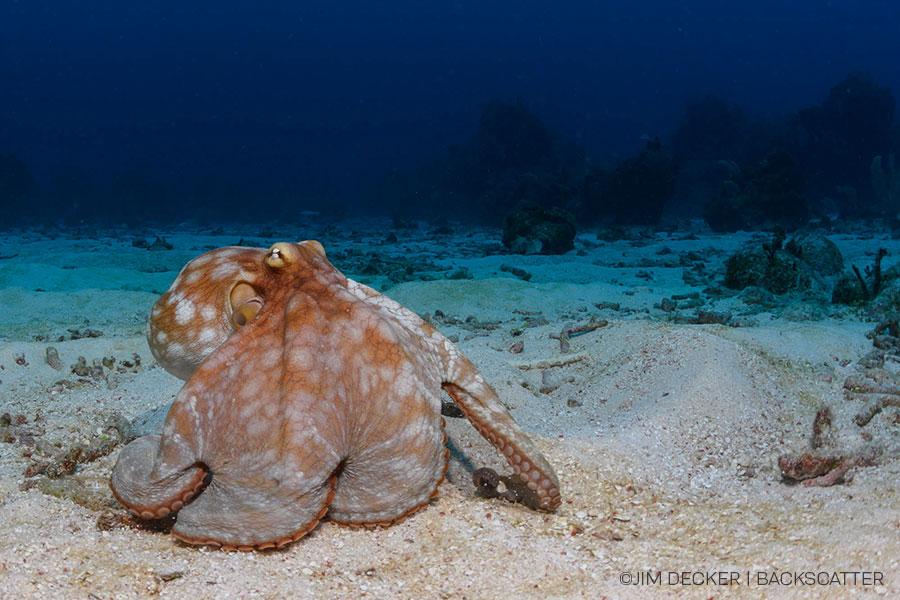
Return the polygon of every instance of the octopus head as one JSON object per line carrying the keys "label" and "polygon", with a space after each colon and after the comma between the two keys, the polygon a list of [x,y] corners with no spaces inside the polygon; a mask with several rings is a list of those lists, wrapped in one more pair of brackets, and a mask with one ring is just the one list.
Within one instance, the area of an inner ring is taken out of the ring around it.
{"label": "octopus head", "polygon": [[301,243],[278,242],[268,249],[236,247],[221,248],[206,253],[192,260],[184,267],[170,287],[157,301],[151,311],[147,326],[147,338],[152,353],[160,365],[172,374],[184,380],[188,379],[201,363],[233,334],[253,321],[264,306],[268,294],[284,280],[283,275],[309,268],[312,263],[327,262],[322,244],[310,239]]}

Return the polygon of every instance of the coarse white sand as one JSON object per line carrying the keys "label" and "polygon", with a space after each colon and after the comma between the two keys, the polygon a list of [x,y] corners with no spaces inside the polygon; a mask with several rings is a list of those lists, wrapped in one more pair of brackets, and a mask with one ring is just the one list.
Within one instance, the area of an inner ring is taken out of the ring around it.
{"label": "coarse white sand", "polygon": [[[575,252],[555,257],[501,255],[496,230],[465,230],[449,236],[399,230],[397,242],[385,240],[385,229],[360,223],[337,227],[311,226],[305,230],[212,232],[185,228],[164,233],[175,249],[157,252],[131,247],[131,235],[112,231],[94,239],[57,231],[30,231],[0,236],[0,268],[0,412],[26,421],[7,428],[15,439],[0,442],[0,598],[626,598],[900,597],[900,428],[896,409],[885,410],[862,429],[851,421],[862,405],[844,399],[842,384],[873,346],[864,334],[874,327],[846,309],[819,308],[815,321],[754,313],[752,327],[677,324],[655,305],[666,296],[702,291],[683,282],[679,254],[710,249],[707,269],[720,270],[728,254],[755,236],[657,234],[639,241],[598,242],[595,235],[580,235]],[[442,312],[434,321],[472,359],[558,472],[564,504],[552,515],[475,495],[470,470],[484,465],[508,473],[498,453],[463,419],[446,419],[452,454],[449,474],[430,507],[393,526],[370,530],[345,528],[326,521],[301,540],[279,551],[240,553],[187,545],[167,534],[131,526],[107,488],[118,450],[59,480],[24,476],[33,458],[95,439],[113,413],[132,419],[163,411],[183,384],[154,364],[142,332],[151,304],[187,260],[211,248],[235,243],[241,236],[263,247],[280,238],[320,238],[334,263],[350,276],[372,284],[420,314]],[[832,407],[835,453],[876,445],[884,451],[875,466],[855,467],[845,483],[826,488],[784,484],[776,462],[780,455],[808,450],[813,416],[822,405]],[[867,265],[878,246],[900,257],[900,244],[882,235],[833,235],[849,263]],[[96,380],[69,371],[78,358],[132,360],[138,353],[142,365]],[[365,268],[373,256],[410,264],[438,279],[390,284],[387,267]],[[572,339],[565,355],[550,334],[593,317],[607,319],[608,325]],[[805,585],[788,580],[795,573],[859,572],[857,584]],[[734,297],[722,297],[704,308],[739,312],[747,307]],[[528,283],[501,269],[504,264],[524,269],[533,275]],[[738,578],[730,585],[708,582],[696,573]],[[47,346],[57,349],[62,370],[47,365]],[[439,279],[464,267],[473,279]],[[594,306],[598,302],[619,302],[620,311]],[[507,351],[517,340],[525,343],[520,355]],[[75,339],[92,329],[101,335]]]}

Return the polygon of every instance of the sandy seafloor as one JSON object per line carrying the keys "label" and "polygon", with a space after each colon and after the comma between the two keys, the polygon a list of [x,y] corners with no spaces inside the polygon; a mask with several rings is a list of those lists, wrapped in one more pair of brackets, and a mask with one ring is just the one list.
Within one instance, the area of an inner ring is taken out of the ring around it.
{"label": "sandy seafloor", "polygon": [[[453,235],[430,233],[427,227],[392,231],[387,223],[360,222],[334,226],[180,227],[139,232],[38,229],[0,235],[0,412],[24,419],[0,445],[0,593],[3,598],[630,598],[900,597],[900,428],[896,409],[885,410],[862,429],[851,421],[862,405],[844,398],[842,384],[873,346],[864,335],[874,327],[853,310],[797,300],[760,313],[734,295],[704,295],[704,309],[748,313],[741,326],[679,324],[658,306],[663,297],[702,291],[710,282],[720,286],[725,257],[743,242],[763,243],[762,234],[656,233],[613,242],[598,241],[595,231],[578,235],[575,252],[553,257],[503,254],[497,230],[459,228]],[[97,440],[114,412],[132,420],[163,411],[183,384],[155,365],[144,338],[144,321],[153,302],[191,257],[241,240],[262,247],[280,239],[320,239],[335,264],[351,277],[373,285],[420,314],[444,313],[435,322],[471,358],[559,473],[564,503],[553,515],[475,495],[469,472],[483,464],[507,473],[498,453],[463,419],[446,420],[454,451],[447,479],[428,508],[392,527],[359,531],[324,521],[310,535],[280,551],[245,553],[189,546],[169,535],[133,525],[106,487],[118,449],[58,480],[24,474],[35,459]],[[845,483],[826,488],[786,484],[776,464],[779,455],[808,449],[813,415],[824,405],[834,412],[830,443],[838,454],[877,444],[883,452],[876,465],[853,468]],[[878,246],[889,249],[888,267],[900,258],[900,242],[877,232],[831,235],[849,264],[869,265]],[[880,572],[882,585],[761,583],[760,577],[795,572]],[[566,355],[550,334],[595,316],[609,324],[573,339]],[[673,585],[673,573],[738,573],[734,584]],[[70,371],[80,355],[90,364],[111,356],[118,362],[82,378]],[[135,234],[152,241],[160,233],[175,249],[153,252],[131,246]],[[683,279],[693,260],[705,261],[708,282],[689,286]],[[63,369],[54,370],[45,359],[48,345],[56,348]],[[109,374],[136,353],[142,365]],[[527,282],[502,269],[505,264],[532,274]],[[647,573],[659,573],[659,584],[637,579]],[[446,279],[463,267],[472,279]],[[520,355],[507,351],[517,340],[525,343]],[[619,310],[596,307],[601,302],[619,303]],[[101,335],[75,339],[90,329]],[[623,577],[643,584],[623,586]]]}

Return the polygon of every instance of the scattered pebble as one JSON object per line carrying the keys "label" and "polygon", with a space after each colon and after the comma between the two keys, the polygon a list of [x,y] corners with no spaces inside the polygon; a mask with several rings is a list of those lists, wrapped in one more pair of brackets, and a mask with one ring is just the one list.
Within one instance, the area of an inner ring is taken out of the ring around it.
{"label": "scattered pebble", "polygon": [[46,348],[46,360],[48,365],[54,369],[58,371],[63,369],[63,364],[59,357],[57,350],[51,346]]}
{"label": "scattered pebble", "polygon": [[157,236],[153,243],[148,246],[147,249],[149,251],[164,251],[171,250],[175,247],[161,236]]}
{"label": "scattered pebble", "polygon": [[522,269],[508,265],[504,264],[500,266],[500,271],[507,272],[524,281],[530,281],[532,275],[526,271]]}

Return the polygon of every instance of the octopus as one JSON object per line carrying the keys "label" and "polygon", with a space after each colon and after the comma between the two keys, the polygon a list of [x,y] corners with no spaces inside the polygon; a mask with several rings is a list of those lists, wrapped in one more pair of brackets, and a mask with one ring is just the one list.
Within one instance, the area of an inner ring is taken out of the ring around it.
{"label": "octopus", "polygon": [[148,344],[159,365],[186,382],[170,407],[161,435],[142,436],[122,448],[109,482],[116,500],[144,520],[176,515],[172,534],[187,543],[219,546],[232,551],[283,547],[310,532],[323,517],[348,526],[390,525],[430,504],[449,465],[440,392],[443,388],[479,433],[503,454],[537,510],[552,511],[560,504],[559,483],[552,467],[515,421],[474,365],[445,337],[415,313],[369,287],[346,277],[330,263],[320,242],[310,240],[297,243],[279,242],[268,249],[229,247],[213,250],[190,261],[152,308],[147,327]]}

